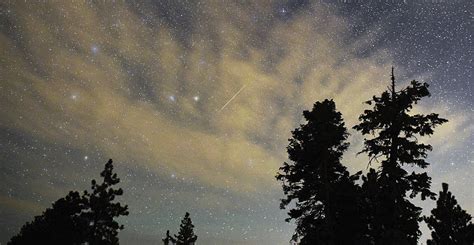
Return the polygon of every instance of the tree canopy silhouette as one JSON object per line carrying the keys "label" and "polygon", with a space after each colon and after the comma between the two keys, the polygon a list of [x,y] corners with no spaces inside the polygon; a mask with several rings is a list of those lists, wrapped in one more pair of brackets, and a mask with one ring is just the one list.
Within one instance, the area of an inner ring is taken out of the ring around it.
{"label": "tree canopy silhouette", "polygon": [[373,137],[364,139],[364,147],[361,153],[367,153],[371,161],[381,159],[381,168],[377,171],[371,170],[368,176],[364,178],[364,193],[368,194],[366,207],[373,207],[367,217],[369,223],[367,232],[372,238],[372,243],[379,244],[416,244],[420,234],[418,222],[420,220],[421,208],[414,206],[406,196],[412,198],[419,194],[423,200],[427,197],[434,199],[435,194],[430,191],[431,178],[425,173],[408,173],[403,167],[407,165],[425,168],[430,164],[425,161],[428,152],[432,149],[431,145],[419,143],[417,137],[432,135],[435,127],[448,121],[433,113],[427,115],[417,114],[413,115],[409,113],[416,103],[424,97],[430,96],[428,89],[428,84],[418,82],[413,80],[406,88],[399,91],[395,91],[395,80],[392,67],[392,86],[379,97],[375,96],[366,104],[373,105],[373,109],[368,109],[359,117],[360,123],[353,127],[364,135],[373,135]]}
{"label": "tree canopy silhouette", "polygon": [[87,221],[79,216],[85,205],[83,198],[76,192],[71,191],[66,197],[60,199],[53,203],[52,208],[48,208],[42,215],[36,216],[32,222],[27,222],[21,229],[19,234],[11,238],[11,241],[7,244],[80,244],[85,241]]}
{"label": "tree canopy silhouette", "polygon": [[117,202],[113,202],[116,196],[120,196],[124,193],[122,189],[115,189],[112,187],[121,181],[113,171],[113,166],[111,158],[106,164],[104,170],[100,173],[103,180],[101,184],[97,184],[96,180],[92,180],[92,193],[84,191],[82,195],[75,191],[71,191],[67,196],[58,200],[40,216],[36,216],[32,222],[27,222],[21,229],[18,235],[14,236],[8,244],[92,244],[118,244],[119,241],[117,237],[119,230],[123,229],[123,225],[120,225],[113,219],[120,216],[128,215],[127,205],[123,206]]}
{"label": "tree canopy silhouette", "polygon": [[296,206],[290,210],[288,221],[295,219],[297,227],[293,240],[300,240],[300,244],[349,244],[354,241],[358,235],[360,223],[357,216],[357,204],[356,206],[358,188],[353,182],[359,178],[359,173],[352,177],[340,161],[342,156],[349,145],[346,141],[348,134],[341,115],[336,109],[335,104],[332,100],[325,100],[321,102],[315,102],[312,111],[304,111],[303,115],[307,122],[294,130],[287,149],[290,162],[283,165],[276,177],[282,184],[284,193],[287,197],[281,201],[281,209],[286,208],[293,200]]}
{"label": "tree canopy silhouette", "polygon": [[104,169],[100,174],[104,181],[100,185],[94,180],[92,180],[92,191],[90,194],[85,190],[83,195],[87,203],[88,209],[84,210],[81,215],[87,220],[89,221],[89,244],[118,244],[118,231],[123,229],[123,225],[119,225],[113,218],[128,214],[128,205],[123,206],[119,203],[113,203],[115,197],[123,195],[123,189],[114,189],[113,186],[121,182],[116,173],[113,173],[113,169],[112,160],[110,159],[106,164]]}
{"label": "tree canopy silhouette", "polygon": [[176,239],[175,239],[171,236],[170,235],[170,231],[168,230],[167,229],[166,236],[164,239],[161,240],[164,242],[164,245],[169,245],[171,244],[169,243],[174,244],[176,243]]}
{"label": "tree canopy silhouette", "polygon": [[431,211],[431,216],[425,217],[424,219],[428,226],[432,231],[432,239],[426,244],[433,245],[470,245],[474,244],[474,225],[471,221],[472,217],[458,205],[456,199],[448,190],[448,184],[443,183],[437,202],[437,206]]}
{"label": "tree canopy silhouette", "polygon": [[185,215],[185,216],[182,220],[180,225],[180,229],[177,236],[176,234],[175,236],[177,245],[192,245],[196,242],[197,238],[197,235],[195,235],[193,230],[194,226],[191,220],[190,215],[187,211]]}

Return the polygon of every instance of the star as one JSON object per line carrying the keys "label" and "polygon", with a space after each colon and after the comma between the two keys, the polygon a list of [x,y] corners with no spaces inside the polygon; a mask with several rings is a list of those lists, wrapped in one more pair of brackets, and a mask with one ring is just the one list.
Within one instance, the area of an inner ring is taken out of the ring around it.
{"label": "star", "polygon": [[283,7],[279,10],[280,14],[284,15],[289,11],[284,7]]}
{"label": "star", "polygon": [[199,99],[199,96],[194,96],[193,99],[195,102],[199,101],[200,97]]}
{"label": "star", "polygon": [[99,47],[96,45],[92,45],[91,47],[91,51],[93,54],[97,54],[99,51]]}

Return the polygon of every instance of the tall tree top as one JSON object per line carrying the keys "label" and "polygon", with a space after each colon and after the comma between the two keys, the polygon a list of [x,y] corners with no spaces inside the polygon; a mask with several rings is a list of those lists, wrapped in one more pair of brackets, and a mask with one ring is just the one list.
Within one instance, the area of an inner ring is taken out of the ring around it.
{"label": "tall tree top", "polygon": [[[289,140],[289,144],[287,148],[290,163],[284,163],[276,177],[279,180],[283,182],[283,188],[284,192],[288,197],[282,201],[281,207],[283,208],[295,199],[304,200],[313,196],[315,191],[315,184],[322,185],[321,181],[325,178],[329,181],[333,181],[347,172],[345,167],[339,162],[344,152],[350,144],[346,142],[348,134],[341,115],[336,109],[334,101],[325,99],[323,102],[316,102],[311,111],[304,111],[303,115],[307,122],[301,125],[292,132],[293,137]],[[330,172],[329,176],[322,176],[326,172]]]}
{"label": "tall tree top", "polygon": [[365,103],[373,106],[373,108],[365,110],[363,114],[359,116],[360,123],[353,127],[364,135],[378,135],[370,139],[365,139],[364,146],[362,152],[368,153],[371,160],[377,159],[383,156],[394,165],[398,164],[403,165],[405,164],[414,165],[424,168],[428,165],[424,159],[432,148],[429,144],[419,143],[416,136],[421,136],[432,135],[435,127],[448,121],[440,117],[435,113],[425,115],[421,114],[410,114],[414,104],[424,97],[430,96],[427,83],[421,83],[414,80],[405,88],[399,91],[395,91],[395,78],[392,71],[391,79],[392,85],[391,91],[384,91],[381,96],[375,96]]}

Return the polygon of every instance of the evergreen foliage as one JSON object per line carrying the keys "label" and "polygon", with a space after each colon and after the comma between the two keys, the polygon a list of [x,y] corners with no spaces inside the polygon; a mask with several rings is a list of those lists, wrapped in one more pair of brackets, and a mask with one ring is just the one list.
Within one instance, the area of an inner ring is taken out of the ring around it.
{"label": "evergreen foliage", "polygon": [[10,244],[83,244],[85,243],[93,245],[98,244],[118,244],[118,231],[124,228],[113,219],[123,215],[128,215],[127,206],[123,206],[119,203],[113,203],[115,197],[123,194],[122,189],[115,189],[112,187],[121,181],[113,171],[112,161],[110,158],[101,174],[103,181],[99,186],[94,179],[92,182],[92,194],[85,191],[81,196],[78,192],[72,191],[64,198],[58,200],[40,216],[36,216],[32,222],[27,222],[21,229],[19,234],[11,238]]}
{"label": "evergreen foliage", "polygon": [[78,192],[71,192],[65,197],[60,199],[53,203],[52,208],[48,208],[42,215],[36,216],[32,222],[27,222],[21,229],[19,234],[11,238],[11,241],[7,244],[80,244],[84,242],[85,232],[87,225],[86,220],[82,219],[79,215],[84,206],[84,201]]}
{"label": "evergreen foliage", "polygon": [[192,245],[196,242],[197,238],[197,236],[195,235],[193,230],[194,226],[191,220],[190,215],[187,211],[185,215],[185,216],[182,220],[180,225],[180,229],[177,236],[176,234],[175,236],[177,245]]}
{"label": "evergreen foliage", "polygon": [[365,135],[374,135],[369,139],[364,139],[364,147],[361,153],[367,153],[371,161],[381,159],[381,168],[377,171],[371,169],[368,176],[364,178],[363,193],[367,194],[365,207],[372,207],[366,215],[368,223],[366,232],[371,239],[370,244],[416,244],[420,235],[419,224],[421,209],[411,203],[407,196],[412,198],[421,193],[422,201],[427,197],[434,199],[435,194],[430,191],[431,178],[425,173],[408,173],[403,167],[408,165],[425,168],[430,164],[425,161],[428,152],[432,149],[431,145],[420,143],[417,137],[432,135],[435,127],[448,121],[433,113],[428,115],[410,114],[414,104],[424,97],[430,96],[428,89],[428,84],[412,81],[409,86],[399,92],[395,91],[395,81],[392,68],[392,86],[390,90],[383,92],[380,97],[375,96],[366,104],[373,105],[373,109],[368,109],[359,117],[360,123],[353,128]]}
{"label": "evergreen foliage", "polygon": [[303,115],[307,122],[292,132],[293,137],[289,139],[288,154],[291,163],[284,163],[276,177],[282,183],[284,193],[287,197],[281,201],[281,209],[286,208],[293,200],[296,204],[289,212],[289,217],[286,221],[295,220],[297,225],[296,232],[292,240],[300,240],[300,244],[348,244],[355,241],[360,234],[360,224],[357,213],[357,198],[358,188],[354,183],[360,173],[352,176],[340,162],[343,153],[349,145],[346,141],[348,134],[341,115],[336,109],[335,104],[332,100],[325,100],[321,102],[316,102],[312,111],[304,111]]}
{"label": "evergreen foliage", "polygon": [[474,225],[471,220],[473,218],[469,214],[458,205],[456,199],[448,190],[448,184],[444,183],[442,185],[442,190],[439,194],[436,207],[431,212],[431,216],[425,217],[425,221],[430,229],[432,230],[432,239],[428,240],[428,244],[435,245],[470,245],[474,244]]}
{"label": "evergreen foliage", "polygon": [[123,206],[119,203],[113,203],[115,197],[123,195],[123,189],[114,189],[113,186],[121,182],[116,173],[113,173],[113,169],[112,160],[110,159],[106,164],[104,169],[100,174],[104,181],[100,185],[94,180],[92,180],[92,193],[85,191],[83,196],[87,202],[87,209],[80,215],[89,221],[89,229],[88,233],[89,237],[89,244],[118,244],[118,231],[124,229],[123,225],[119,225],[117,221],[113,219],[123,215],[128,215],[127,205]]}

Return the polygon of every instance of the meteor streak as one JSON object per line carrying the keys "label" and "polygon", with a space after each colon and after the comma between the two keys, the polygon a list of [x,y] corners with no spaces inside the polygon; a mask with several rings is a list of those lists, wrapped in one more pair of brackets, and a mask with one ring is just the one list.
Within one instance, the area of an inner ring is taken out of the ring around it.
{"label": "meteor streak", "polygon": [[235,98],[246,86],[247,85],[243,85],[228,101],[218,110],[218,112],[222,111],[231,101],[235,99]]}

